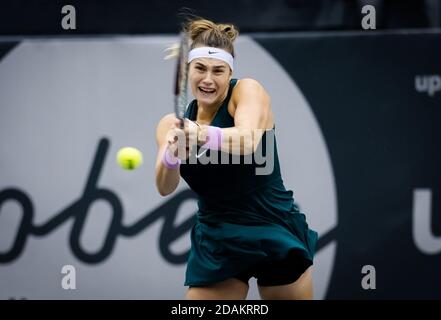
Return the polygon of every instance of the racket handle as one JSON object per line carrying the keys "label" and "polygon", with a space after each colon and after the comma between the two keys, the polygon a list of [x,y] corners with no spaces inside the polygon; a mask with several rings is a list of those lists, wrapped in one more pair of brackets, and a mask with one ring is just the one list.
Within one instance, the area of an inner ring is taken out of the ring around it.
{"label": "racket handle", "polygon": [[180,126],[179,124],[180,129],[184,129],[184,118],[179,118],[180,122]]}

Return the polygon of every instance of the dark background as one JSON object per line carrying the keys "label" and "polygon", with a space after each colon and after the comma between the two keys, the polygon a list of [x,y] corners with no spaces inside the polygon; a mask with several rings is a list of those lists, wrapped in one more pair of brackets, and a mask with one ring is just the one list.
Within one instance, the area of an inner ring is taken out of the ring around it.
{"label": "dark background", "polygon": [[[329,150],[337,187],[338,215],[338,226],[334,236],[337,241],[337,252],[334,270],[327,297],[329,299],[441,299],[441,254],[427,255],[417,250],[412,237],[412,213],[413,193],[416,188],[428,188],[432,190],[431,232],[437,237],[441,236],[441,168],[441,125],[441,97],[439,93],[431,97],[416,91],[414,85],[414,76],[428,72],[441,75],[441,64],[434,64],[441,56],[441,34],[388,34],[367,36],[363,33],[343,36],[317,34],[299,37],[284,35],[273,38],[262,36],[254,38],[279,62],[295,81],[308,101],[319,123]],[[360,284],[362,267],[369,264],[376,266],[377,290],[363,290]]]}
{"label": "dark background", "polygon": [[[165,1],[125,0],[106,1],[102,0],[65,1],[53,0],[6,0],[0,2],[0,35],[16,36],[21,35],[43,35],[78,34],[82,35],[113,34],[154,34],[177,33],[180,19],[177,13],[186,7],[195,14],[220,22],[230,22],[236,24],[242,32],[268,32],[322,30],[360,30],[361,8],[366,4],[374,4],[377,14],[377,28],[382,29],[417,28],[440,28],[441,5],[439,0],[271,0],[227,0],[217,1],[197,0],[187,1],[169,0]],[[76,10],[77,25],[75,30],[64,30],[61,26],[61,8],[65,5],[73,5]]]}

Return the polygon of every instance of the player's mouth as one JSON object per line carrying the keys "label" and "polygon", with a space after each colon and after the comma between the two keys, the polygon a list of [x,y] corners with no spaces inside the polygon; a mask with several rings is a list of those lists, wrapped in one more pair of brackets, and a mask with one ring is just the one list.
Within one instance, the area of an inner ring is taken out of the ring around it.
{"label": "player's mouth", "polygon": [[198,86],[199,91],[204,95],[211,95],[215,93],[217,91],[213,88],[199,87]]}

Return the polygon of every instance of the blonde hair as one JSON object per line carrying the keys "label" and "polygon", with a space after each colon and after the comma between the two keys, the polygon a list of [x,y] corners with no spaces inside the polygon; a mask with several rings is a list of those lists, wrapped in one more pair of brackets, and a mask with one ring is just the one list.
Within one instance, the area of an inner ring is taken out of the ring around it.
{"label": "blonde hair", "polygon": [[222,49],[230,53],[234,56],[234,47],[233,43],[239,33],[238,29],[233,24],[217,24],[209,20],[208,19],[200,19],[191,20],[186,23],[185,28],[192,42],[191,49],[202,46],[214,47]]}
{"label": "blonde hair", "polygon": [[[197,17],[192,19],[188,19],[184,26],[184,30],[188,35],[191,42],[191,50],[197,47],[206,46],[219,48],[231,53],[234,58],[234,47],[233,43],[239,34],[238,28],[232,24],[217,24],[212,21]],[[165,49],[167,54],[165,59],[169,59],[178,56],[179,44],[174,44]]]}

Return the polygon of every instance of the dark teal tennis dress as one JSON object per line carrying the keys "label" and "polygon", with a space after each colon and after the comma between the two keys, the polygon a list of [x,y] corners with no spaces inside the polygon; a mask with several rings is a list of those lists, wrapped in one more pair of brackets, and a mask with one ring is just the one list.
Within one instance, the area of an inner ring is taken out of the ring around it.
{"label": "dark teal tennis dress", "polygon": [[[191,232],[191,248],[187,266],[185,286],[204,286],[234,277],[260,263],[284,259],[290,251],[296,251],[299,265],[307,267],[312,264],[318,234],[309,228],[304,214],[300,212],[293,198],[293,192],[285,189],[281,175],[274,133],[275,128],[263,134],[258,151],[268,158],[273,154],[273,170],[267,174],[256,175],[256,168],[263,168],[266,164],[253,158],[252,162],[245,164],[245,157],[231,155],[209,150],[206,156],[215,157],[209,152],[215,152],[219,160],[217,165],[212,161],[208,164],[181,164],[180,171],[182,177],[199,196],[197,218]],[[228,112],[228,103],[237,80],[232,79],[228,94],[210,125],[223,128],[234,127],[234,119]],[[197,114],[197,101],[193,100],[187,109],[185,117],[194,121]],[[225,164],[225,156],[229,158],[229,164]],[[274,142],[267,144],[268,139]]]}

